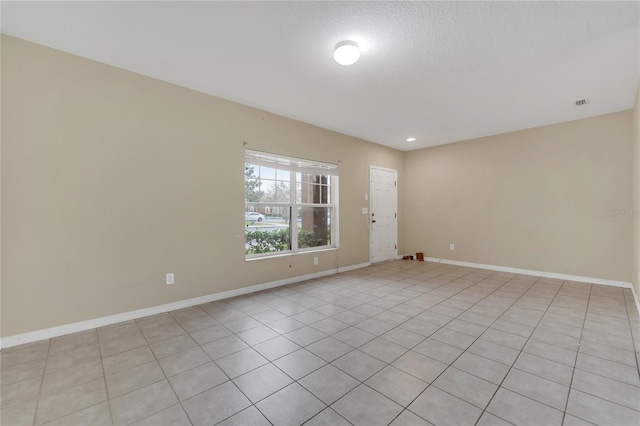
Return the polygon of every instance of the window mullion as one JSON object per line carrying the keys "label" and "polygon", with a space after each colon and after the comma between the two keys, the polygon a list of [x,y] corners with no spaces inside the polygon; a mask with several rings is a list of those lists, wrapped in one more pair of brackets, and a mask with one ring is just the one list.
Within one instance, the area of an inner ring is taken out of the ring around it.
{"label": "window mullion", "polygon": [[290,220],[290,224],[291,230],[290,234],[292,239],[291,244],[292,250],[294,253],[298,251],[298,243],[297,210],[296,187],[297,189],[296,173],[292,171],[290,173],[290,183],[291,181],[290,190],[291,209]]}

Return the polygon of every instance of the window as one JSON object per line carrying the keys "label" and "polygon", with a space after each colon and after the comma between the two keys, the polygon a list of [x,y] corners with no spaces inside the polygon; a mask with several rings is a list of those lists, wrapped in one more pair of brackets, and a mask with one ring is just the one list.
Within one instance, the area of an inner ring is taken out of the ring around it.
{"label": "window", "polygon": [[245,150],[245,250],[247,258],[337,247],[337,221],[338,169],[336,165],[275,155],[256,151]]}

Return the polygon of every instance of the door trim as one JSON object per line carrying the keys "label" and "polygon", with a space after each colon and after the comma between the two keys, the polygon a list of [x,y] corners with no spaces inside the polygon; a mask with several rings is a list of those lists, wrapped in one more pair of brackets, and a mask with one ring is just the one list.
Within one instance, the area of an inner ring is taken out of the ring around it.
{"label": "door trim", "polygon": [[372,249],[371,245],[372,239],[371,213],[372,201],[372,193],[371,189],[372,185],[372,172],[374,169],[394,173],[395,177],[396,187],[394,204],[394,208],[396,213],[395,228],[395,255],[393,259],[394,260],[398,258],[398,219],[397,215],[398,209],[398,170],[370,164],[369,171],[369,204],[367,217],[369,233],[369,239],[368,243],[369,249],[369,255],[368,259],[370,264],[374,263],[372,259]]}

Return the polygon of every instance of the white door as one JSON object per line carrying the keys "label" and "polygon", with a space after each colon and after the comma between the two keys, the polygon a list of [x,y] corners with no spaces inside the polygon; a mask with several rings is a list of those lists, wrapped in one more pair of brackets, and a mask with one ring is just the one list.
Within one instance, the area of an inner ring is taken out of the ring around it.
{"label": "white door", "polygon": [[395,170],[372,166],[370,166],[370,242],[371,246],[370,251],[370,261],[372,263],[395,259],[397,256],[397,171]]}

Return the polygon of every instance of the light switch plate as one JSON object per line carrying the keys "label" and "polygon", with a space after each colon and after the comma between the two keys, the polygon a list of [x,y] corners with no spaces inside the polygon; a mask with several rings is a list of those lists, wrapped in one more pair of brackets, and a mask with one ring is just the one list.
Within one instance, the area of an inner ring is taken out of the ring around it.
{"label": "light switch plate", "polygon": [[174,273],[167,273],[166,276],[166,285],[173,285],[175,282],[175,277]]}

